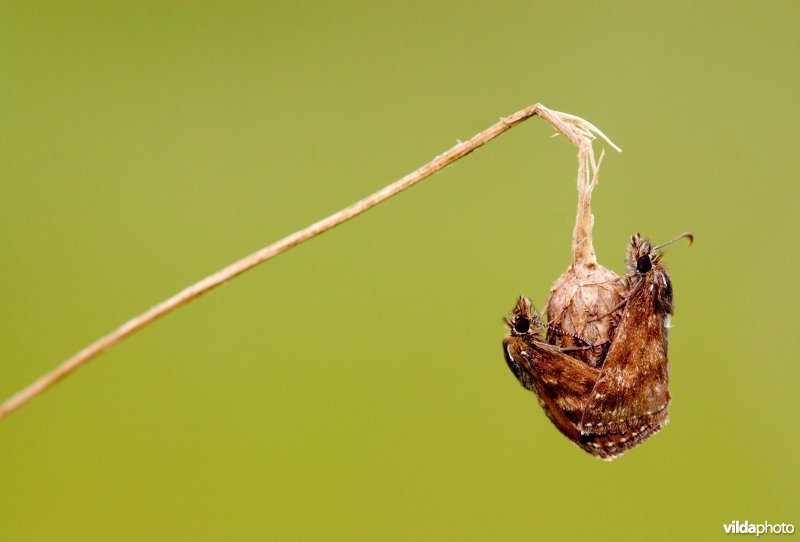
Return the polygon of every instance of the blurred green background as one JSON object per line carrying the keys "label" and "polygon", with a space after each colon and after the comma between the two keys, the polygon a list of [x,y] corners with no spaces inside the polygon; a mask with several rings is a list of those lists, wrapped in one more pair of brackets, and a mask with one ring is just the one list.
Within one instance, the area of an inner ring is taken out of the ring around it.
{"label": "blurred green background", "polygon": [[557,540],[722,539],[724,523],[739,520],[800,523],[797,323],[798,209],[796,166],[799,67],[798,4],[787,2],[580,3],[147,3],[5,2],[0,5],[0,245],[2,249],[0,323],[0,392],[5,398],[109,329],[201,277],[380,188],[508,114],[537,101],[594,121],[625,151],[607,155],[594,201],[595,245],[601,263],[621,272],[627,238],[637,230],[660,242],[691,228],[697,243],[666,250],[678,306],[670,342],[672,422],[660,435],[610,464],[593,459],[563,438],[507,370],[501,356],[502,319],[522,292],[542,307],[551,283],[567,267],[575,208],[575,149],[541,120],[532,120],[412,190],[257,269],[129,339],[0,424],[0,540]]}

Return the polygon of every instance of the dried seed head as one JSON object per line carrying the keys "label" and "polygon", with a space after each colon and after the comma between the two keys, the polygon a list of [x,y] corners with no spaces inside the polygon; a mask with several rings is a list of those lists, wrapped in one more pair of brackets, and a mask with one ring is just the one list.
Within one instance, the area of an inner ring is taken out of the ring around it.
{"label": "dried seed head", "polygon": [[601,366],[619,319],[619,307],[627,292],[622,280],[615,272],[597,264],[588,266],[580,265],[570,267],[555,282],[551,288],[545,311],[548,321],[547,342],[562,348],[578,348],[587,345],[574,336],[580,336],[591,342],[592,348],[571,352],[572,356],[583,361],[593,367]]}
{"label": "dried seed head", "polygon": [[[579,148],[577,181],[578,199],[576,221],[572,237],[572,264],[553,284],[545,311],[548,319],[547,342],[562,348],[578,348],[588,346],[593,348],[573,351],[572,355],[593,367],[601,367],[618,321],[618,307],[626,294],[625,285],[616,273],[598,264],[592,241],[592,233],[594,222],[590,206],[593,189],[597,186],[599,169],[604,157],[602,151],[599,160],[595,161],[591,143],[592,138],[591,130],[575,141]],[[581,338],[585,339],[592,344],[586,345]]]}

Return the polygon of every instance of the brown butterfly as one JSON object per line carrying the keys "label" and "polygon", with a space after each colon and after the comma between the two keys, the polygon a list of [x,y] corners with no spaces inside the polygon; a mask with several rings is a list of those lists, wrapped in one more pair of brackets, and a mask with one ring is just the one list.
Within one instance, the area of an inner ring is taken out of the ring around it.
{"label": "brown butterfly", "polygon": [[[672,285],[661,261],[662,256],[658,249],[681,238],[693,239],[691,234],[686,233],[667,243],[654,247],[638,234],[633,236],[626,252],[627,271],[626,276],[627,293],[620,321],[601,367],[596,370],[544,341],[538,335],[542,325],[526,298],[521,298],[507,323],[511,329],[503,344],[507,363],[523,385],[536,393],[546,413],[560,431],[576,444],[593,455],[606,459],[613,459],[658,432],[667,422],[669,401],[667,347],[669,319],[674,310]],[[539,323],[535,331],[522,332],[526,317]]]}
{"label": "brown butterfly", "polygon": [[545,326],[541,322],[539,314],[534,310],[530,301],[521,295],[514,310],[506,320],[510,331],[503,341],[504,355],[508,366],[523,386],[537,395],[541,406],[552,423],[568,438],[591,453],[595,449],[582,445],[580,426],[587,401],[600,375],[600,371],[568,355],[559,348],[546,342],[540,335]]}

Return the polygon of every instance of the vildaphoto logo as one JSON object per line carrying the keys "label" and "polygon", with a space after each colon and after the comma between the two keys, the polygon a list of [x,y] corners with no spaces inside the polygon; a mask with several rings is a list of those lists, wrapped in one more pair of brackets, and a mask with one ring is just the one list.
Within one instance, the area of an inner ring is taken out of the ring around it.
{"label": "vildaphoto logo", "polygon": [[766,521],[759,523],[751,523],[747,521],[742,522],[735,520],[730,523],[722,525],[726,534],[754,534],[758,536],[765,534],[792,534],[796,531],[794,525],[789,523],[778,523],[772,524]]}

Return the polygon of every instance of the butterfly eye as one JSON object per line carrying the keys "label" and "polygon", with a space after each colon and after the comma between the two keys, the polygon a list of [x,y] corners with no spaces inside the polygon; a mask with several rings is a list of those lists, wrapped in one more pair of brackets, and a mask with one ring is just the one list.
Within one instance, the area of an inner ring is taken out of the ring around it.
{"label": "butterfly eye", "polygon": [[644,255],[639,257],[637,261],[637,271],[641,274],[645,273],[651,270],[652,266],[652,263],[650,259],[649,255]]}
{"label": "butterfly eye", "polygon": [[530,327],[530,320],[526,317],[522,316],[518,316],[515,320],[514,324],[514,328],[516,332],[521,333],[525,333],[529,331]]}

